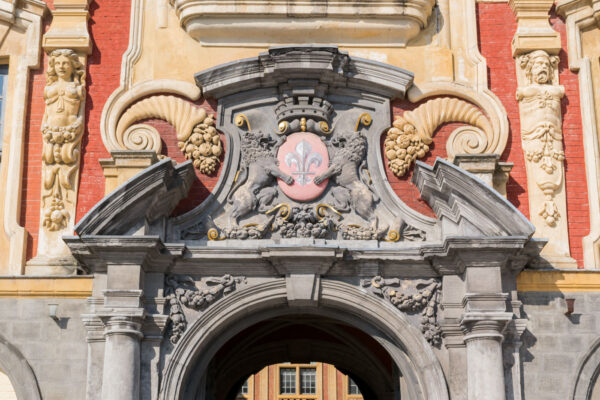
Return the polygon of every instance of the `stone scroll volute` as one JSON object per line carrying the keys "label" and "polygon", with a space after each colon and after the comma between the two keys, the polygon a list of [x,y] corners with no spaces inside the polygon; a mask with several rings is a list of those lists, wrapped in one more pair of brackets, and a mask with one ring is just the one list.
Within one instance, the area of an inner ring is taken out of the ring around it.
{"label": "stone scroll volute", "polygon": [[387,132],[384,144],[384,149],[388,164],[393,173],[399,177],[405,175],[415,161],[424,157],[429,150],[429,146],[433,141],[433,135],[437,128],[446,122],[461,122],[469,125],[456,129],[450,136],[446,144],[448,157],[451,161],[458,154],[489,154],[495,151],[494,145],[498,140],[489,120],[477,107],[465,101],[456,98],[444,97],[430,100],[419,106],[415,110],[406,112],[401,116],[396,117],[391,128]]}

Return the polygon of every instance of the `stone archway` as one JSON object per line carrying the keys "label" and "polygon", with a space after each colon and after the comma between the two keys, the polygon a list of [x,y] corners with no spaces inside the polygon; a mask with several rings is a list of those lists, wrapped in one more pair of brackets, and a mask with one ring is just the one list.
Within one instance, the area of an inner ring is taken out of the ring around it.
{"label": "stone archway", "polygon": [[364,292],[351,285],[338,281],[323,280],[320,301],[312,307],[289,307],[285,280],[277,280],[238,291],[210,309],[189,327],[166,364],[160,399],[193,399],[206,383],[206,372],[214,356],[230,339],[252,325],[285,315],[310,315],[325,318],[347,324],[373,338],[387,353],[395,365],[403,374],[406,390],[410,399],[448,399],[447,385],[440,365],[431,348],[421,335],[397,309],[370,298],[365,299]]}
{"label": "stone archway", "polygon": [[598,394],[600,394],[600,385],[597,378],[600,376],[600,339],[596,339],[592,344],[589,349],[580,360],[577,367],[574,371],[574,383],[571,396],[571,400],[580,400],[595,399]]}
{"label": "stone archway", "polygon": [[3,371],[8,377],[13,387],[18,399],[37,400],[41,400],[41,396],[35,375],[31,367],[21,352],[14,346],[7,341],[4,337],[0,336],[0,371]]}

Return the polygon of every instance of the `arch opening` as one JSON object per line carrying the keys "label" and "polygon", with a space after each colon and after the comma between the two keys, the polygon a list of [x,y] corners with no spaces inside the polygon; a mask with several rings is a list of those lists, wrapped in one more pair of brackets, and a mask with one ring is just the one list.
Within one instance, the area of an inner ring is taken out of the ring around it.
{"label": "arch opening", "polygon": [[[262,393],[260,399],[276,399],[289,393],[303,398],[335,400],[322,390],[332,382],[323,382],[323,370],[333,366],[345,376],[349,376],[356,384],[364,400],[391,399],[400,399],[400,394],[394,395],[402,385],[402,375],[385,349],[370,336],[347,324],[333,319],[301,314],[292,316],[283,316],[260,322],[245,329],[233,337],[219,349],[209,364],[206,384],[205,395],[207,399],[222,400],[235,400],[241,387],[248,377],[256,374],[270,366],[266,372],[270,379],[267,383],[268,393]],[[320,377],[313,397],[302,396],[300,377],[302,372],[311,372],[314,368],[315,377]],[[293,390],[282,383],[282,371],[287,372],[298,380],[298,385],[293,384]],[[286,367],[284,363],[291,363],[292,367]]]}
{"label": "arch opening", "polygon": [[[321,280],[320,301],[300,306],[289,306],[285,279],[277,279],[254,285],[235,292],[219,301],[204,312],[190,325],[166,361],[161,388],[161,399],[207,400],[214,399],[215,387],[219,385],[211,374],[216,368],[213,360],[223,359],[218,366],[228,374],[230,382],[217,392],[228,394],[236,384],[240,385],[246,377],[268,364],[284,361],[322,361],[338,366],[364,382],[361,388],[364,394],[371,389],[379,400],[406,398],[421,400],[432,398],[443,400],[449,399],[446,381],[439,362],[430,346],[417,328],[410,323],[405,315],[373,296],[367,296],[356,286],[337,280]],[[319,335],[319,339],[302,337],[291,340],[283,347],[271,342],[256,354],[242,347],[252,342],[251,334],[260,337],[270,330],[283,328],[291,323],[305,325]],[[246,358],[248,362],[229,363],[227,358],[221,358],[221,354],[235,354],[237,362]],[[326,340],[323,330],[337,338],[339,345]],[[360,354],[360,363],[347,355]],[[235,337],[244,339],[242,343],[236,343]],[[382,358],[376,355],[380,352],[386,355]]]}

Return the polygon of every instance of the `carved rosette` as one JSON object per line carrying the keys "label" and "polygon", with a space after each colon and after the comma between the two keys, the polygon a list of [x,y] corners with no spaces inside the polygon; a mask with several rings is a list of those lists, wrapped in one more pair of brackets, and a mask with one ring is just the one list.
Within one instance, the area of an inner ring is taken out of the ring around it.
{"label": "carved rosette", "polygon": [[436,279],[401,280],[396,278],[386,279],[380,276],[377,276],[369,280],[361,280],[361,286],[365,287],[370,292],[387,300],[401,311],[409,314],[420,313],[420,324],[421,330],[427,341],[435,346],[441,344],[441,329],[437,321],[437,310],[439,302],[439,296],[442,284]]}
{"label": "carved rosette", "polygon": [[46,106],[41,129],[43,142],[42,155],[42,227],[49,231],[58,231],[66,228],[75,210],[76,191],[80,154],[80,146],[84,130],[83,118],[85,103],[85,69],[76,52],[69,49],[61,49],[50,52],[47,73],[47,83],[43,93]]}
{"label": "carved rosette", "polygon": [[235,290],[238,284],[245,283],[245,277],[235,277],[227,274],[220,278],[210,278],[205,280],[205,287],[202,289],[198,289],[193,278],[189,276],[168,275],[165,279],[165,296],[169,310],[169,320],[171,321],[170,338],[171,343],[176,344],[183,334],[187,326],[187,321],[183,309],[184,307],[195,310],[202,310],[225,295]]}
{"label": "carved rosette", "polygon": [[516,97],[519,102],[521,114],[521,135],[523,148],[530,179],[534,180],[544,197],[537,211],[547,226],[554,227],[561,215],[555,200],[556,193],[563,187],[564,165],[564,154],[562,140],[561,100],[565,93],[563,86],[553,85],[553,77],[558,64],[558,57],[549,55],[544,50],[538,50],[520,57],[519,62],[520,66],[525,73],[526,85],[518,88]]}
{"label": "carved rosette", "polygon": [[428,101],[412,111],[408,111],[394,120],[393,125],[388,131],[384,143],[384,152],[391,170],[398,177],[404,176],[416,159],[423,158],[429,150],[429,146],[433,140],[433,134],[440,125],[449,122],[461,122],[471,125],[456,130],[451,134],[446,145],[449,159],[453,159],[456,154],[484,154],[492,151],[491,145],[495,142],[493,129],[489,120],[478,108],[462,100],[454,98],[436,98]]}

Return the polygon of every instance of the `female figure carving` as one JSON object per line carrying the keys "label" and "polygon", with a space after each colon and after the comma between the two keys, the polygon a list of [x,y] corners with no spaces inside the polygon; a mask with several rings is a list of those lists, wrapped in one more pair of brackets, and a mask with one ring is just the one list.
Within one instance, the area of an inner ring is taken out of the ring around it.
{"label": "female figure carving", "polygon": [[50,53],[47,74],[47,83],[43,93],[46,106],[42,124],[43,148],[42,156],[43,162],[43,179],[42,198],[44,210],[43,219],[43,226],[52,231],[59,230],[65,228],[70,215],[65,208],[65,201],[73,204],[70,193],[74,191],[74,178],[79,166],[79,148],[83,133],[83,119],[85,95],[85,70],[76,53],[69,49],[59,49]]}

